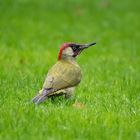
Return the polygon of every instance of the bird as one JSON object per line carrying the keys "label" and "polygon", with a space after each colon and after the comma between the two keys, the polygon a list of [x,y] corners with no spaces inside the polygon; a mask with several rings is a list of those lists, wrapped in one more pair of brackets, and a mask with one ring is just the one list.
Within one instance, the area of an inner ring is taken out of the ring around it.
{"label": "bird", "polygon": [[82,78],[82,74],[81,69],[77,62],[76,61],[77,56],[81,54],[82,51],[96,44],[96,42],[85,44],[80,44],[68,42],[69,43],[64,43],[60,48],[60,50],[58,54],[58,58],[56,63],[52,66],[48,72],[42,88],[32,100],[34,104],[39,104],[43,102],[50,97],[56,96],[59,95],[63,95],[67,98],[70,98],[73,94],[75,88],[80,82]]}

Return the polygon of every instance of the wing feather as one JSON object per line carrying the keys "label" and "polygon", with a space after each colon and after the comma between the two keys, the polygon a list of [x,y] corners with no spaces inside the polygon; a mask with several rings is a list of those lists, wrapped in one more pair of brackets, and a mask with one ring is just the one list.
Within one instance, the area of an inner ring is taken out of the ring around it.
{"label": "wing feather", "polygon": [[59,61],[49,70],[51,71],[49,71],[44,83],[43,88],[51,88],[55,90],[55,91],[66,88],[71,87],[78,85],[81,79],[81,72],[80,67],[73,65],[75,64],[65,62],[63,61]]}

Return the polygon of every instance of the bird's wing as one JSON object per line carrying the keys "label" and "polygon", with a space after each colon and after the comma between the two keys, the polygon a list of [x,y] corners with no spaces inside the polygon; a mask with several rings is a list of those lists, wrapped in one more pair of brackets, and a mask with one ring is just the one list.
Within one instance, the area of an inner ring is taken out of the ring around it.
{"label": "bird's wing", "polygon": [[48,74],[44,83],[43,88],[49,89],[53,89],[55,91],[66,88],[75,86],[80,83],[81,77],[81,72],[80,68],[70,63],[69,63],[58,61],[50,70],[48,73]]}

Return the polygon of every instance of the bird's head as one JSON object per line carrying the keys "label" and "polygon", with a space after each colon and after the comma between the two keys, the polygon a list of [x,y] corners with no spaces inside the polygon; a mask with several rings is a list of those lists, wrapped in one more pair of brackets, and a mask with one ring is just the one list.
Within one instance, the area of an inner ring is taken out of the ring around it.
{"label": "bird's head", "polygon": [[66,58],[70,58],[68,57],[73,58],[74,58],[80,54],[83,50],[90,47],[91,46],[95,45],[97,43],[93,42],[95,43],[83,44],[85,45],[73,43],[65,43],[61,46],[58,56],[58,60],[60,60],[64,58],[65,59]]}

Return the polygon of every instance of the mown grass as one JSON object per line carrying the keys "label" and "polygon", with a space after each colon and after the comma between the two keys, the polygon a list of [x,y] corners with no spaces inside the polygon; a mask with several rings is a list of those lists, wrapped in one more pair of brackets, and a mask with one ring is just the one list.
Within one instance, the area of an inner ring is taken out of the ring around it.
{"label": "mown grass", "polygon": [[[119,1],[99,0],[101,1],[81,0],[56,1],[34,0],[5,0],[0,2],[0,139],[3,140],[31,140],[35,139],[42,140],[48,139],[52,140],[73,139],[85,139],[98,140],[102,139],[123,140],[140,140],[140,45],[140,29],[139,23],[140,15],[140,2],[137,0],[135,2],[130,0]],[[59,46],[66,41],[82,43],[97,41],[96,46],[82,53],[77,60],[82,69],[83,75],[82,81],[76,89],[74,98],[70,100],[66,100],[59,98],[53,102],[50,100],[43,104],[36,106],[30,102],[32,98],[41,87],[48,69],[56,62]]]}

